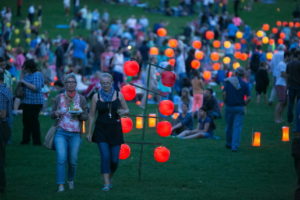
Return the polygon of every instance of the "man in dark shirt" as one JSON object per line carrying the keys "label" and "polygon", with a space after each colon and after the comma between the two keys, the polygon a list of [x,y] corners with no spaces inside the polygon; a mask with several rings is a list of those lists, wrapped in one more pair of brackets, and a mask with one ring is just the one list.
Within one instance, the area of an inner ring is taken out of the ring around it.
{"label": "man in dark shirt", "polygon": [[287,73],[287,80],[288,100],[288,122],[291,123],[293,122],[293,116],[295,100],[297,99],[297,102],[300,98],[300,51],[298,50],[293,53],[293,57],[291,62],[287,64],[286,75]]}
{"label": "man in dark shirt", "polygon": [[296,183],[298,184],[297,188],[295,192],[295,200],[299,200],[300,198],[300,101],[299,99],[296,108],[296,117],[294,131],[293,129],[294,137],[292,143],[292,155],[294,159],[294,164],[297,175],[298,182]]}
{"label": "man in dark shirt", "polygon": [[226,79],[224,83],[223,98],[224,98],[225,108],[226,132],[226,148],[230,148],[233,152],[237,151],[240,144],[240,135],[242,130],[244,115],[244,106],[250,102],[250,92],[248,84],[244,81],[242,79],[245,73],[243,68],[239,67],[235,72],[235,76]]}
{"label": "man in dark shirt", "polygon": [[212,118],[212,119],[216,119],[221,118],[221,113],[220,108],[218,102],[218,101],[213,94],[213,90],[210,88],[204,90],[204,94],[203,107],[205,107],[207,110],[208,116]]}

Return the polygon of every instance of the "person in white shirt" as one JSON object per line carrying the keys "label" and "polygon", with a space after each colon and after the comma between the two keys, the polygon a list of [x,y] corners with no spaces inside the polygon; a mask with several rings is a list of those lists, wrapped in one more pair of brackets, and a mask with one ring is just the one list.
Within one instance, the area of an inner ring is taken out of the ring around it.
{"label": "person in white shirt", "polygon": [[66,16],[69,16],[70,10],[70,0],[63,0],[63,3]]}
{"label": "person in white shirt", "polygon": [[28,9],[28,19],[29,19],[31,26],[34,22],[34,18],[35,10],[34,5],[30,5]]}
{"label": "person in white shirt", "polygon": [[131,17],[127,19],[126,24],[126,26],[130,29],[135,29],[137,22],[137,20],[133,14]]}

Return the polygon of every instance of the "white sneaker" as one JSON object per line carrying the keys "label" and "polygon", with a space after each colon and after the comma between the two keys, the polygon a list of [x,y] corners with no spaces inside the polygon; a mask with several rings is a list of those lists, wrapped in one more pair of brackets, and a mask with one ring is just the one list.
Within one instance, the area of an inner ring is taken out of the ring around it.
{"label": "white sneaker", "polygon": [[64,192],[64,185],[59,185],[57,191],[58,192]]}
{"label": "white sneaker", "polygon": [[70,190],[73,190],[74,188],[74,181],[68,181],[68,185]]}

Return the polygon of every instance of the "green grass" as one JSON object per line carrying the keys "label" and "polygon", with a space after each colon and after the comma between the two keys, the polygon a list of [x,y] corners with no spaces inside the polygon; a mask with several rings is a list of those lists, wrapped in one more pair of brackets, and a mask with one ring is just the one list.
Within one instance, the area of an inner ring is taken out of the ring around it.
{"label": "green grass", "polygon": [[[99,170],[100,162],[98,150],[95,144],[90,144],[84,139],[80,150],[78,168],[76,179],[76,190],[59,194],[55,193],[56,188],[55,181],[55,152],[39,147],[18,145],[21,139],[22,121],[20,116],[15,117],[13,132],[13,144],[7,146],[7,177],[8,181],[7,192],[5,199],[12,200],[20,200],[31,199],[35,200],[84,199],[103,199],[118,200],[147,199],[151,200],[162,199],[196,199],[219,200],[283,200],[292,199],[294,189],[296,185],[296,177],[293,167],[293,162],[290,151],[290,142],[280,142],[280,125],[273,124],[273,108],[263,104],[258,105],[253,101],[247,109],[242,136],[241,147],[239,153],[233,153],[225,148],[224,119],[217,121],[217,128],[216,135],[220,136],[222,140],[211,140],[207,139],[186,141],[170,138],[161,138],[156,134],[154,129],[147,129],[145,141],[152,142],[160,142],[171,150],[171,159],[166,163],[156,163],[153,158],[153,150],[155,146],[145,145],[142,172],[142,181],[138,181],[138,166],[140,145],[131,145],[132,154],[129,159],[121,161],[114,180],[114,187],[111,192],[105,193],[100,190],[102,179]],[[274,25],[276,20],[291,20],[291,13],[294,8],[294,2],[279,0],[273,5],[255,4],[251,12],[243,11],[241,14],[245,22],[255,28],[259,28],[264,22]],[[23,17],[30,3],[43,4],[43,31],[47,30],[52,38],[58,34],[70,38],[69,30],[54,29],[56,24],[68,24],[68,19],[64,17],[62,1],[58,0],[50,1],[33,0],[24,2],[23,11]],[[137,16],[144,14],[141,9],[124,6],[108,5],[95,0],[84,0],[91,8],[98,7],[101,12],[105,7],[114,18],[120,17],[124,20],[133,13]],[[168,30],[171,35],[181,33],[181,28],[193,17],[184,17],[180,18],[168,17],[158,14],[146,13],[152,24],[156,21],[164,20],[169,22]],[[251,134],[253,130],[262,132],[262,146],[257,148],[251,147]],[[141,141],[141,131],[136,129],[125,135],[125,141]],[[41,128],[44,135],[53,122],[48,117],[40,116]],[[12,6],[15,13],[15,1],[1,0],[0,7],[7,5]],[[133,113],[142,113],[135,105],[130,104],[130,108]],[[156,6],[159,0],[151,1],[151,6]],[[89,33],[84,30],[79,30],[84,36]],[[150,110],[154,112],[155,106],[152,106]],[[232,4],[228,8],[232,12]],[[280,12],[275,11],[280,6]],[[15,22],[21,19],[14,19]]]}

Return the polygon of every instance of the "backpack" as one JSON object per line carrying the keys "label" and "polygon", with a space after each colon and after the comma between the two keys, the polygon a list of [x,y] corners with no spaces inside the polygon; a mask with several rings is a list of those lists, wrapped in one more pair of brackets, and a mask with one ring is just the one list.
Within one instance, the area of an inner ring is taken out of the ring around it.
{"label": "backpack", "polygon": [[261,56],[259,52],[255,52],[252,56],[250,62],[250,67],[251,71],[256,73],[257,72],[260,65],[260,58]]}

